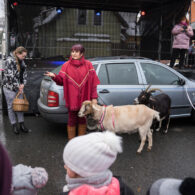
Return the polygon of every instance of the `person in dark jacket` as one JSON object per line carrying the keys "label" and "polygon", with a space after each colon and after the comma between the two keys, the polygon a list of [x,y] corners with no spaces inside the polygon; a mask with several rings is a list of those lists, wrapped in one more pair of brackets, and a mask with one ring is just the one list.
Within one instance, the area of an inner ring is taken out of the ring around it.
{"label": "person in dark jacket", "polygon": [[184,179],[184,180],[172,178],[165,178],[159,179],[152,184],[147,193],[147,195],[195,195],[195,178],[189,177],[188,177]]}
{"label": "person in dark jacket", "polygon": [[12,176],[12,167],[11,162],[5,149],[1,144],[0,142],[0,195],[10,195],[11,188]]}
{"label": "person in dark jacket", "polygon": [[66,178],[67,185],[64,186],[62,194],[81,195],[81,194],[96,195],[134,195],[133,191],[124,183],[120,177],[114,177],[112,172],[109,168],[114,162],[116,160],[117,154],[122,152],[122,138],[109,131],[106,131],[102,133],[101,132],[86,134],[88,135],[79,136],[70,140],[64,149],[63,155],[63,159],[65,164],[64,167],[67,171]]}
{"label": "person in dark jacket", "polygon": [[[27,50],[24,47],[20,46],[6,59],[3,77],[3,89],[7,104],[8,110],[8,114],[11,125],[15,134],[19,134],[20,130],[27,133],[29,130],[24,124],[24,113],[22,112],[14,112],[12,108],[12,103],[18,92],[21,92],[20,97],[22,96],[23,90],[27,80],[26,64],[25,66],[24,60],[27,54]],[[19,127],[18,129],[17,122],[19,123]],[[16,117],[17,114],[17,119]]]}
{"label": "person in dark jacket", "polygon": [[182,68],[184,64],[185,56],[185,55],[189,48],[190,38],[191,37],[193,36],[193,32],[192,28],[189,24],[189,23],[188,19],[184,16],[185,17],[182,17],[179,23],[175,25],[173,29],[172,30],[173,38],[174,36],[173,44],[172,49],[173,47],[172,54],[170,63],[170,67],[173,67],[175,63],[175,61],[178,56],[180,56],[179,61],[179,68]]}
{"label": "person in dark jacket", "polygon": [[86,132],[86,121],[84,117],[78,117],[78,112],[80,109],[82,102],[86,100],[92,100],[93,103],[97,103],[98,94],[97,93],[97,86],[100,82],[96,74],[96,72],[92,65],[92,63],[84,58],[84,54],[85,50],[81,44],[77,44],[72,46],[71,51],[71,56],[69,60],[63,65],[58,75],[51,72],[46,72],[45,75],[51,77],[55,81],[57,85],[62,85],[64,89],[64,95],[66,106],[68,109],[68,123],[67,127],[68,135],[69,140],[76,136],[76,128],[78,124],[78,135],[84,135]]}

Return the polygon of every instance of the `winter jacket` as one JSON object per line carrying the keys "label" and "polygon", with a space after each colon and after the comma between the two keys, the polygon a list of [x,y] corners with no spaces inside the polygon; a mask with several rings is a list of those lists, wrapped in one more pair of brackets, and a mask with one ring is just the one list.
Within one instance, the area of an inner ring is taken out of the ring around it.
{"label": "winter jacket", "polygon": [[82,62],[80,66],[76,66],[71,64],[71,59],[64,64],[63,65],[58,75],[57,75],[53,78],[52,79],[57,83],[55,84],[63,86],[64,90],[64,96],[67,108],[72,111],[78,111],[80,108],[83,101],[88,100],[97,99],[98,95],[97,94],[97,86],[100,82],[93,67],[91,62],[87,60],[84,59],[84,57],[80,60],[82,60]]}
{"label": "winter jacket", "polygon": [[190,29],[186,30],[186,32],[182,31],[181,32],[181,28],[182,28],[184,27],[180,24],[176,24],[178,25],[175,25],[172,31],[172,33],[174,36],[173,44],[173,48],[184,49],[189,49],[190,36],[191,38],[193,35],[193,31],[190,25],[188,28]]}
{"label": "winter jacket", "polygon": [[117,176],[113,177],[111,184],[107,186],[104,186],[100,188],[95,188],[91,186],[87,185],[83,185],[71,191],[67,192],[61,193],[61,195],[80,195],[84,194],[93,195],[134,195],[133,191],[122,181],[121,177],[115,177]]}
{"label": "winter jacket", "polygon": [[[24,84],[25,85],[27,81],[27,77],[26,66],[23,60],[21,63],[21,70],[23,70],[23,75],[20,75],[20,73],[17,69],[17,65],[15,57],[14,57],[12,53],[6,60],[5,63],[4,71],[3,76],[3,86],[12,91],[18,92],[17,91],[19,90],[19,86],[20,84]],[[21,80],[20,76],[23,76],[23,82],[21,82]]]}
{"label": "winter jacket", "polygon": [[37,167],[33,168],[32,167],[21,164],[14,166],[12,170],[13,173],[12,178],[12,186],[11,195],[37,195],[38,189],[41,188],[46,185],[46,184],[48,180],[48,175],[45,169],[41,167]]}
{"label": "winter jacket", "polygon": [[12,186],[12,191],[11,195],[36,195],[37,193],[37,189],[33,186],[32,181],[32,175],[31,177],[32,168],[21,164],[17,165],[18,166],[13,167]]}

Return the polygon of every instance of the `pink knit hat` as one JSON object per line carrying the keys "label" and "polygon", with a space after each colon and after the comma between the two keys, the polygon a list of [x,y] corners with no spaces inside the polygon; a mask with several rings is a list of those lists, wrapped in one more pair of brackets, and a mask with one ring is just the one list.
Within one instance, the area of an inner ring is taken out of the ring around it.
{"label": "pink knit hat", "polygon": [[33,185],[37,188],[41,188],[45,186],[48,180],[48,174],[44,168],[38,167],[34,167],[36,168],[33,168],[31,173],[32,177],[32,181]]}

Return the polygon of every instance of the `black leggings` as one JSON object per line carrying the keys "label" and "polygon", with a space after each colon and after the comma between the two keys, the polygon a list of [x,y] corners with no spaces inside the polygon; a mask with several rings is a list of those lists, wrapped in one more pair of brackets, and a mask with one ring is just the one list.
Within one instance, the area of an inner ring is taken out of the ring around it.
{"label": "black leggings", "polygon": [[173,48],[172,54],[171,57],[170,67],[173,67],[175,63],[176,57],[177,59],[179,55],[180,58],[179,59],[179,68],[183,67],[184,62],[185,58],[185,54],[187,50],[188,49],[181,49]]}

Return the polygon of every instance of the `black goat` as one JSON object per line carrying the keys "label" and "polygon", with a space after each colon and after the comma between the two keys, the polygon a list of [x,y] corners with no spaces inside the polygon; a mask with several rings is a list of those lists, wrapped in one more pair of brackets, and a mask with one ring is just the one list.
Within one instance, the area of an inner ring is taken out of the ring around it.
{"label": "black goat", "polygon": [[170,115],[171,101],[170,97],[166,94],[163,93],[155,96],[152,95],[152,92],[158,90],[162,92],[160,89],[149,89],[151,85],[149,86],[148,86],[146,90],[142,91],[139,96],[134,100],[135,104],[143,104],[159,112],[160,114],[160,123],[158,127],[155,125],[152,127],[158,131],[161,129],[161,125],[163,129],[163,133],[167,133],[168,131],[170,119]]}

